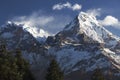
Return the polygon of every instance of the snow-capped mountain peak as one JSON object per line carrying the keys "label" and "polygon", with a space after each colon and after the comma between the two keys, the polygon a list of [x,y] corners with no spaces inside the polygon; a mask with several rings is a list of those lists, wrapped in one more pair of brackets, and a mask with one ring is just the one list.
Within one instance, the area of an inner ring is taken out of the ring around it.
{"label": "snow-capped mountain peak", "polygon": [[92,15],[88,15],[90,14],[84,12],[80,12],[78,16],[79,21],[85,22],[86,21],[92,22],[99,26],[99,24],[95,16]]}
{"label": "snow-capped mountain peak", "polygon": [[2,26],[2,28],[8,28],[13,27],[13,26],[17,28],[18,27],[22,27],[23,30],[28,32],[35,38],[36,38],[37,41],[42,42],[40,41],[45,41],[47,37],[51,35],[52,34],[50,34],[46,31],[41,28],[33,26],[28,26],[25,24],[19,24],[15,22],[9,21],[7,21],[5,25]]}
{"label": "snow-capped mountain peak", "polygon": [[34,37],[39,41],[45,41],[48,36],[50,36],[50,34],[46,31],[45,31],[42,29],[35,27],[25,27],[24,25],[23,29],[27,31],[33,35],[33,37]]}
{"label": "snow-capped mountain peak", "polygon": [[76,17],[67,27],[66,26],[64,30],[66,31],[70,30],[71,31],[77,31],[76,34],[76,35],[81,34],[83,34],[87,36],[91,39],[97,42],[101,43],[105,43],[107,39],[112,38],[116,39],[117,41],[120,40],[119,38],[115,36],[110,32],[107,30],[101,25],[100,24],[98,20],[97,20],[95,16],[91,15],[89,15],[89,14],[84,12],[80,12],[78,16],[77,15],[77,19]]}
{"label": "snow-capped mountain peak", "polygon": [[11,21],[7,21],[7,24],[12,24],[12,22]]}

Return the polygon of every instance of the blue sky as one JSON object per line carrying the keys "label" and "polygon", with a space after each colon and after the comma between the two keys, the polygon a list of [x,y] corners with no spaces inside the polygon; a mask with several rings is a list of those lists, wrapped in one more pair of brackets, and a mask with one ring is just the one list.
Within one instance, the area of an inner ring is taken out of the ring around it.
{"label": "blue sky", "polygon": [[[101,10],[97,12],[101,15],[99,16],[95,16],[98,17],[96,18],[105,22],[106,17],[107,19],[107,20],[112,18],[113,21],[114,19],[114,23],[112,24],[108,24],[104,23],[104,26],[115,34],[118,34],[116,35],[120,36],[120,25],[118,25],[120,20],[120,0],[0,0],[0,25],[4,24],[6,21],[11,20],[23,23],[23,21],[28,23],[28,21],[30,21],[37,20],[33,22],[37,24],[37,25],[34,26],[39,26],[46,30],[50,32],[51,30],[51,33],[55,33],[59,30],[60,30],[73,19],[81,11],[85,11],[85,12],[89,10],[96,10],[96,12],[99,8]],[[56,4],[62,3],[60,5],[66,4],[67,2],[71,4],[71,8],[65,7],[63,9],[59,10],[57,9],[53,10],[53,6]],[[77,4],[81,6],[81,8],[77,10],[73,10],[72,7],[76,4]],[[35,24],[31,24],[32,26]],[[45,21],[47,22],[42,22]],[[40,23],[39,21],[40,19]],[[36,18],[38,19],[35,19]]]}

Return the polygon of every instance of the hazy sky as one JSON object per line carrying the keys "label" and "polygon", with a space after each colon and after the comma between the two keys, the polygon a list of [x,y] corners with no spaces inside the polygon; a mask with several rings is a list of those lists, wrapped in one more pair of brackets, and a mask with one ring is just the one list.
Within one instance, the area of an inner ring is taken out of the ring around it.
{"label": "hazy sky", "polygon": [[91,13],[95,14],[98,20],[100,20],[104,26],[115,34],[119,35],[120,37],[120,0],[0,0],[0,25],[5,24],[6,21],[10,20],[22,23],[26,23],[27,25],[36,26],[44,29],[49,32],[54,33],[55,33],[60,30],[73,19],[74,19],[76,15],[78,15],[80,11],[83,11]]}

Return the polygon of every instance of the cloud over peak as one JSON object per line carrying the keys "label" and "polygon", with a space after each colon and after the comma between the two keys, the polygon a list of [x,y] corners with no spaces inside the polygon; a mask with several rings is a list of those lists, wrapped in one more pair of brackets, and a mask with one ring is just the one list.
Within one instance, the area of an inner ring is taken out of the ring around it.
{"label": "cloud over peak", "polygon": [[[115,17],[110,15],[106,15],[106,17],[102,20],[98,20],[101,25],[106,27],[109,26],[113,27],[118,28],[120,29],[120,21]],[[94,17],[99,16],[100,18],[102,10],[101,8],[100,8],[96,8],[98,9],[90,9],[86,11],[86,13],[92,16],[96,16]]]}
{"label": "cloud over peak", "polygon": [[49,16],[41,15],[41,13],[39,12],[35,12],[30,15],[28,16],[22,16],[16,17],[12,20],[16,23],[23,24],[26,26],[44,26],[50,22],[51,22],[55,19],[54,18],[53,16]]}
{"label": "cloud over peak", "polygon": [[90,9],[86,11],[89,15],[96,16],[100,16],[101,14],[101,8],[96,8],[98,9]]}
{"label": "cloud over peak", "polygon": [[52,9],[55,10],[61,10],[65,8],[71,9],[71,10],[75,11],[76,10],[80,10],[82,7],[82,5],[75,3],[77,4],[72,5],[71,3],[67,2],[66,3],[62,3],[64,4],[60,3],[53,5]]}
{"label": "cloud over peak", "polygon": [[71,17],[68,15],[51,15],[46,13],[42,11],[36,11],[32,13],[33,14],[21,16],[17,16],[11,19],[12,23],[13,21],[14,23],[20,25],[18,24],[22,24],[23,26],[23,28],[27,29],[31,28],[33,30],[29,32],[33,32],[32,31],[37,35],[38,33],[35,32],[40,32],[40,34],[43,34],[43,30],[48,34],[46,35],[50,34],[48,35],[53,35],[59,31],[57,30],[62,30],[66,24],[67,24],[71,21]]}
{"label": "cloud over peak", "polygon": [[100,21],[102,25],[107,26],[120,26],[120,23],[118,19],[110,15],[106,16],[103,20]]}

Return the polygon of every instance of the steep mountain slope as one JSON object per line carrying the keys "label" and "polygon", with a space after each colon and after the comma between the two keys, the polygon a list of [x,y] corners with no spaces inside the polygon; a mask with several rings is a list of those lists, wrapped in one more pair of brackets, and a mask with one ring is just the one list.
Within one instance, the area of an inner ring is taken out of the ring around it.
{"label": "steep mountain slope", "polygon": [[[119,47],[120,38],[114,35],[103,27],[100,24],[94,16],[91,16],[86,13],[82,12],[76,17],[76,18],[54,37],[48,37],[47,41],[46,41],[50,47],[49,46],[48,52],[49,54],[54,55],[60,64],[60,65],[65,72],[66,73],[70,73],[78,70],[88,72],[92,71],[97,68],[99,67],[104,70],[104,72],[111,70],[113,70],[120,69],[119,65],[120,61],[120,57],[119,53],[120,48]],[[119,72],[115,72],[115,74],[119,74]]]}

